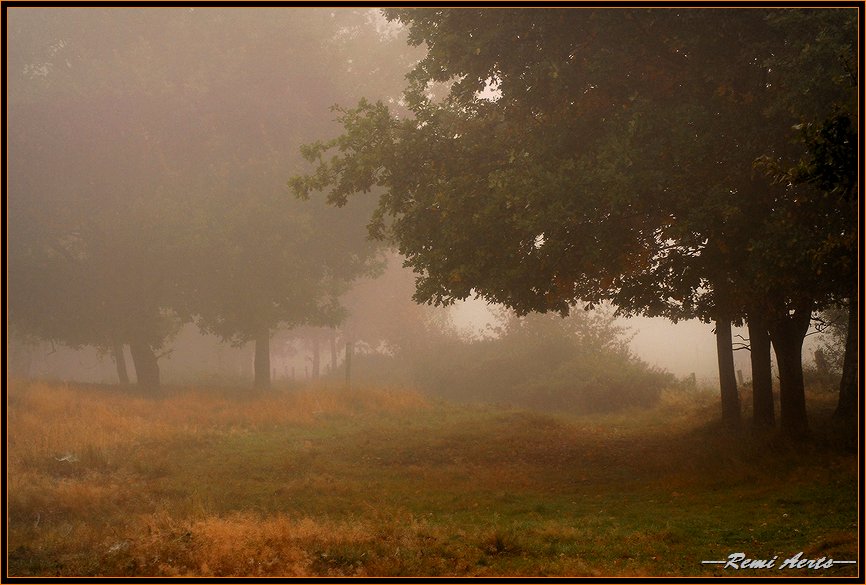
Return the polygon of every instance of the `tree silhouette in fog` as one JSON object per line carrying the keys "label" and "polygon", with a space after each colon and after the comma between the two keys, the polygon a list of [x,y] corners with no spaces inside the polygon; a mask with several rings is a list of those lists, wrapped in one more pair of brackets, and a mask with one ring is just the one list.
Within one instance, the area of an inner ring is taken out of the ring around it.
{"label": "tree silhouette in fog", "polygon": [[363,213],[295,201],[285,192],[285,175],[302,163],[298,146],[335,128],[327,107],[336,102],[353,102],[364,92],[385,97],[400,81],[403,50],[386,63],[381,54],[396,38],[379,34],[368,10],[216,9],[198,7],[153,9],[117,8],[11,9],[9,15],[9,245],[10,322],[19,332],[72,345],[114,348],[117,357],[129,343],[140,385],[159,386],[158,355],[169,350],[169,339],[180,323],[191,320],[234,341],[249,339],[272,327],[316,320],[333,322],[339,315],[334,301],[344,282],[367,270],[375,246],[366,242]]}
{"label": "tree silhouette in fog", "polygon": [[[416,299],[444,304],[474,294],[520,311],[569,311],[576,305],[612,300],[622,312],[716,321],[724,420],[735,425],[741,415],[730,355],[730,323],[749,320],[756,341],[756,362],[769,363],[768,345],[759,353],[757,337],[771,337],[780,367],[783,431],[795,437],[807,433],[801,358],[802,343],[812,311],[850,296],[854,253],[854,216],[842,193],[775,182],[754,168],[760,156],[790,165],[810,156],[794,125],[825,120],[838,109],[854,112],[856,13],[852,10],[652,10],[546,9],[494,10],[392,9],[385,14],[409,26],[409,42],[427,45],[428,55],[411,71],[405,97],[413,116],[393,116],[386,104],[366,101],[341,113],[342,136],[307,146],[304,153],[319,165],[314,173],[292,178],[293,189],[301,195],[324,188],[335,205],[376,184],[387,190],[372,224],[380,236],[393,238],[419,276]],[[762,417],[773,411],[767,384],[755,394]],[[436,100],[429,88],[450,83],[447,97]]]}

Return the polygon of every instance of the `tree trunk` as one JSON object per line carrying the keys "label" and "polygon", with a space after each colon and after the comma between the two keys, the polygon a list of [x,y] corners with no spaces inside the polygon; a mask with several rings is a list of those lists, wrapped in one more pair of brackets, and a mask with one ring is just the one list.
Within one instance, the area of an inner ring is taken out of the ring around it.
{"label": "tree trunk", "polygon": [[346,345],[345,356],[345,385],[347,389],[351,389],[351,370],[353,350],[353,342],[347,341]]}
{"label": "tree trunk", "polygon": [[336,333],[336,328],[331,326],[330,331],[330,346],[331,368],[332,375],[336,373],[337,367],[337,356]]}
{"label": "tree trunk", "polygon": [[318,336],[314,335],[311,340],[312,344],[312,377],[314,380],[320,378],[320,345]]}
{"label": "tree trunk", "polygon": [[838,404],[833,418],[855,420],[858,410],[857,382],[858,350],[859,337],[858,332],[858,306],[856,292],[849,298],[849,312],[848,327],[840,388]]}
{"label": "tree trunk", "polygon": [[151,390],[157,390],[160,385],[160,376],[157,358],[149,344],[139,341],[134,341],[130,343],[130,351],[135,368],[137,384],[140,388]]}
{"label": "tree trunk", "polygon": [[772,373],[770,364],[771,352],[771,345],[769,333],[765,322],[756,315],[749,315],[748,323],[753,395],[753,424],[757,427],[771,427],[775,426],[774,401],[772,386]]}
{"label": "tree trunk", "polygon": [[120,385],[129,385],[129,379],[124,352],[123,344],[117,343],[113,343],[112,348],[113,358],[115,363]]}
{"label": "tree trunk", "polygon": [[265,327],[258,332],[255,337],[254,376],[254,388],[265,390],[270,388],[270,375],[271,371],[270,364],[270,333],[269,328]]}
{"label": "tree trunk", "polygon": [[718,319],[715,323],[721,396],[722,420],[725,425],[734,427],[739,425],[741,416],[739,396],[736,381],[733,357],[731,326],[730,320]]}
{"label": "tree trunk", "polygon": [[802,346],[811,318],[811,310],[800,308],[793,313],[775,320],[770,327],[770,334],[779,369],[780,387],[780,407],[781,429],[784,434],[795,439],[805,438],[808,434],[808,420],[806,410],[802,360]]}

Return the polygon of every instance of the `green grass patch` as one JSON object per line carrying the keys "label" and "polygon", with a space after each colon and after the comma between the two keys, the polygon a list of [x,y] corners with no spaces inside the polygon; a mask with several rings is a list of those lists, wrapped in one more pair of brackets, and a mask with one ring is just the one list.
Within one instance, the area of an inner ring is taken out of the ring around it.
{"label": "green grass patch", "polygon": [[[807,558],[857,559],[857,458],[820,443],[792,445],[775,436],[725,432],[713,424],[714,405],[670,399],[656,409],[619,415],[568,417],[489,407],[430,402],[395,393],[357,391],[343,401],[337,389],[309,398],[304,395],[257,398],[221,394],[211,400],[205,392],[179,393],[152,402],[82,389],[64,389],[58,397],[76,403],[99,399],[105,409],[98,420],[82,418],[80,430],[69,426],[69,411],[51,403],[51,388],[18,388],[10,405],[9,572],[14,576],[51,575],[352,575],[385,576],[440,575],[592,576],[685,575],[856,575],[857,566],[839,565],[823,570],[729,570],[700,563],[741,551],[751,558],[786,558],[802,551]],[[72,444],[88,428],[90,434],[73,445],[71,460],[62,461],[57,444]]]}

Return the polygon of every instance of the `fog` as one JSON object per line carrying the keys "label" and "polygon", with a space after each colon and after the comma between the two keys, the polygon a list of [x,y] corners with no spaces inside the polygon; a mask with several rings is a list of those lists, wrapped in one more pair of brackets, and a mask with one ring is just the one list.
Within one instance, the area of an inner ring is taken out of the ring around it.
{"label": "fog", "polygon": [[[9,250],[10,312],[16,370],[37,376],[110,382],[110,362],[123,357],[156,383],[160,368],[167,382],[228,379],[237,384],[253,374],[255,358],[261,363],[256,379],[308,380],[343,362],[346,343],[359,343],[360,352],[388,352],[407,342],[403,334],[432,316],[471,336],[490,327],[492,321],[484,301],[461,301],[449,312],[403,312],[417,323],[375,323],[367,316],[411,305],[412,275],[402,275],[392,307],[376,306],[374,295],[363,302],[358,282],[369,281],[390,251],[365,237],[377,192],[351,198],[347,207],[330,209],[318,195],[302,203],[285,188],[288,177],[311,168],[299,155],[302,145],[332,137],[339,130],[331,106],[350,107],[363,97],[382,100],[404,116],[403,77],[423,54],[424,46],[407,47],[405,30],[373,9],[68,9],[58,10],[15,8],[9,11],[9,162],[7,239]],[[667,319],[637,317],[622,321],[633,353],[644,362],[680,377],[694,376],[711,384],[718,376],[713,326],[692,320],[673,325]],[[490,80],[478,98],[496,103],[502,96],[497,80]],[[735,352],[736,369],[749,375],[747,350]],[[547,245],[544,236],[535,236],[535,250]],[[448,88],[429,87],[431,98]]]}
{"label": "fog", "polygon": [[[693,372],[698,378],[718,381],[718,368],[715,341],[712,325],[693,320],[674,324],[663,318],[632,317],[619,319],[619,324],[629,329],[631,338],[630,345],[632,351],[641,359],[653,365],[667,370],[680,377],[690,376]],[[469,331],[484,331],[492,322],[493,318],[485,303],[474,300],[469,300],[454,306],[454,320],[457,325]],[[735,355],[737,368],[748,374],[750,367],[748,357],[743,351]],[[734,328],[734,335],[746,336],[745,328]]]}
{"label": "fog", "polygon": [[[674,323],[662,318],[632,317],[618,319],[616,323],[625,327],[630,349],[639,359],[682,378],[695,374],[703,387],[715,387],[718,383],[718,367],[713,326],[696,320]],[[253,358],[251,346],[233,347],[215,336],[203,335],[193,324],[187,324],[172,340],[162,364],[165,380],[171,383],[190,383],[207,382],[243,384],[252,376]],[[23,346],[13,341],[10,362],[11,373],[39,378],[115,384],[117,377],[112,356],[94,349],[73,349],[57,343],[35,341]],[[430,311],[443,321],[450,321],[459,335],[470,338],[494,337],[500,307],[493,307],[481,300],[469,299],[449,307]],[[275,381],[309,381],[312,376],[312,350],[310,343],[290,336],[284,330],[283,339],[272,345],[272,367]],[[403,277],[399,287],[383,283],[394,305],[411,306],[411,272],[395,271]],[[379,305],[366,306],[356,302],[349,316],[356,322],[373,321],[384,309]],[[804,356],[808,363],[827,337],[813,329],[804,346]],[[743,348],[734,354],[736,368],[748,381],[751,377],[748,350]],[[376,278],[356,284],[356,290],[373,289],[372,297],[383,292],[375,286]],[[748,334],[744,327],[734,327],[734,337],[745,343]],[[324,354],[330,351],[326,340],[330,332],[324,331],[319,350]],[[410,325],[396,319],[391,326],[396,330]],[[338,361],[342,367],[345,357],[345,347],[341,346]],[[303,337],[306,332],[299,330],[296,335]],[[324,363],[331,359],[326,354],[322,359]]]}
{"label": "fog", "polygon": [[[652,365],[670,372],[679,377],[687,377],[693,374],[707,386],[718,385],[718,366],[713,325],[696,320],[675,323],[663,318],[638,317],[620,318],[617,323],[626,328],[631,350],[637,357]],[[453,305],[451,316],[455,324],[464,334],[478,336],[490,335],[490,327],[496,323],[496,318],[489,305],[482,300],[469,299]],[[817,348],[827,341],[825,336],[813,328],[804,345],[804,354],[808,361]],[[744,348],[735,353],[735,364],[746,380],[750,379],[750,367],[748,350]],[[734,327],[733,332],[735,338],[741,341],[741,345],[747,345],[748,335],[745,327]]]}
{"label": "fog", "polygon": [[434,8],[47,5],[4,3],[6,66],[4,464],[7,497],[4,571],[15,577],[326,578],[555,576],[852,577],[860,572],[861,410],[859,319],[859,8],[658,7]]}

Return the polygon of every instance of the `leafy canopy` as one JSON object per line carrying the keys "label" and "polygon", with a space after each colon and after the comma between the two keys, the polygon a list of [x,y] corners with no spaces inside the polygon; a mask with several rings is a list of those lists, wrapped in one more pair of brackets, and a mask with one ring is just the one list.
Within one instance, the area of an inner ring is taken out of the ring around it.
{"label": "leafy canopy", "polygon": [[[792,126],[849,97],[851,11],[714,10],[394,9],[385,14],[409,26],[409,42],[426,45],[428,53],[409,75],[405,99],[412,116],[396,116],[384,104],[361,101],[356,108],[337,110],[344,133],[334,140],[306,146],[304,156],[318,165],[310,175],[294,177],[289,184],[301,196],[325,189],[332,203],[343,205],[350,195],[380,186],[386,191],[370,226],[375,236],[392,238],[419,276],[415,299],[440,304],[476,295],[523,312],[555,310],[565,314],[575,303],[612,299],[622,311],[681,318],[743,315],[748,300],[756,297],[784,312],[797,294],[813,298],[827,296],[814,277],[821,239],[839,233],[831,202],[808,214],[796,212],[800,196],[786,185],[774,184],[753,171],[753,163],[760,155],[794,161],[806,155],[804,144],[793,142]],[[796,237],[779,236],[783,230],[795,229]],[[437,99],[444,83],[448,94]]]}

